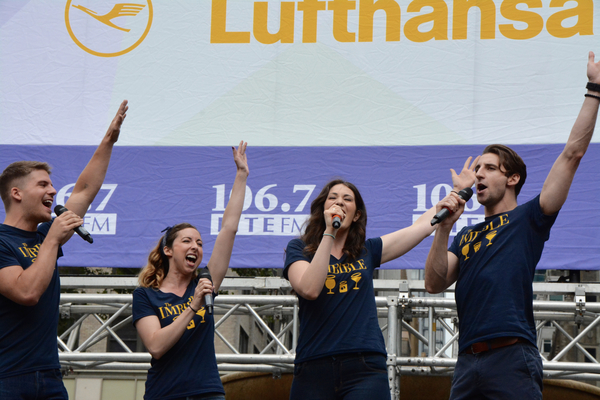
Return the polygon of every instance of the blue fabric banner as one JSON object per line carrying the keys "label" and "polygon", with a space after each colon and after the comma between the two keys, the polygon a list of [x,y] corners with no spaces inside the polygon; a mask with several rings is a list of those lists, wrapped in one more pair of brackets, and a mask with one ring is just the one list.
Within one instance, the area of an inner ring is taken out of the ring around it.
{"label": "blue fabric banner", "polygon": [[[368,237],[379,236],[406,227],[451,190],[450,167],[459,171],[467,157],[479,155],[485,146],[453,146],[359,147],[248,147],[250,171],[246,199],[230,267],[282,268],[286,243],[298,235],[310,211],[310,204],[328,180],[342,177],[358,186],[366,203],[368,214]],[[205,243],[204,264],[208,261],[235,176],[235,167],[230,147],[131,147],[119,146],[114,149],[113,156],[105,182],[85,218],[85,226],[95,239],[91,245],[74,236],[64,247],[65,256],[60,261],[61,266],[110,267],[142,267],[150,250],[161,236],[161,229],[180,222],[190,222],[199,229]],[[600,247],[598,210],[600,210],[599,187],[600,144],[592,144],[579,167],[567,201],[560,213],[538,267],[546,269],[599,269]],[[0,145],[0,168],[19,160],[46,160],[53,168],[52,178],[56,191],[55,204],[64,204],[79,174],[93,153],[94,146],[24,146]],[[562,150],[562,144],[512,146],[528,164],[528,177],[518,200],[522,203],[538,194],[553,163]],[[432,238],[426,238],[421,244],[400,259],[384,264],[383,268],[423,268]],[[472,199],[454,229],[482,220],[484,208]]]}

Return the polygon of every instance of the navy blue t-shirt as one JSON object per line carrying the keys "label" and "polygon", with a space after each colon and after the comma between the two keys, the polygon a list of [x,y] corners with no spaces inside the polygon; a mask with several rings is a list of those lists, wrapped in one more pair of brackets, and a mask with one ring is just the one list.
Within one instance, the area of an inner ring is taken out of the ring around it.
{"label": "navy blue t-shirt", "polygon": [[[158,360],[152,358],[151,367],[148,373],[144,399],[171,399],[198,395],[206,393],[224,393],[217,366],[214,344],[214,322],[213,315],[206,312],[206,307],[202,307],[190,322],[186,330],[177,343]],[[147,316],[157,316],[162,327],[170,325],[191,303],[198,280],[196,279],[189,284],[183,297],[150,288],[139,287],[134,291],[132,309],[134,326],[138,320]]]}
{"label": "navy blue t-shirt", "polygon": [[[60,290],[60,280],[57,268],[55,268],[50,284],[35,306],[24,306],[16,303],[0,294],[0,379],[31,372],[60,368],[57,345],[57,335],[59,312]],[[25,231],[11,226],[0,224],[0,269],[5,267],[19,265],[25,270],[35,262],[41,245],[49,230],[52,222],[40,224],[36,232]],[[62,251],[59,247],[58,257],[62,256]]]}
{"label": "navy blue t-shirt", "polygon": [[[362,252],[358,258],[352,262],[348,262],[345,254],[340,260],[331,255],[327,278],[320,294],[315,300],[307,300],[299,295],[299,309],[300,329],[295,364],[327,356],[346,353],[369,352],[377,352],[387,356],[384,339],[379,326],[373,286],[373,271],[380,266],[382,251],[382,238],[374,238],[366,241]],[[284,275],[286,279],[289,266],[295,262],[302,260],[311,262],[304,254],[305,243],[299,239],[294,239],[287,245]]]}
{"label": "navy blue t-shirt", "polygon": [[538,196],[510,211],[485,218],[485,221],[473,226],[463,228],[456,236],[449,249],[454,254],[459,258],[459,272],[455,292],[460,329],[459,344],[459,351],[463,352],[473,343],[489,340],[498,337],[521,337],[536,345],[536,332],[533,314],[533,293],[532,284],[536,266],[541,257],[545,242],[549,239],[550,230],[558,214],[551,216],[544,215],[541,209]]}

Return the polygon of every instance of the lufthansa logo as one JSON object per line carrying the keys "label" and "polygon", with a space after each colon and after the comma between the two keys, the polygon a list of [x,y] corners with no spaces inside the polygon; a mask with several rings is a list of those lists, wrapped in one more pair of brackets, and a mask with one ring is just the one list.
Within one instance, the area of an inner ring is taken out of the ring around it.
{"label": "lufthansa logo", "polygon": [[153,17],[153,10],[151,0],[141,1],[134,3],[118,3],[111,6],[104,1],[84,0],[67,0],[65,12],[65,20],[67,31],[74,42],[86,52],[99,57],[116,57],[130,52],[143,42],[149,32]]}

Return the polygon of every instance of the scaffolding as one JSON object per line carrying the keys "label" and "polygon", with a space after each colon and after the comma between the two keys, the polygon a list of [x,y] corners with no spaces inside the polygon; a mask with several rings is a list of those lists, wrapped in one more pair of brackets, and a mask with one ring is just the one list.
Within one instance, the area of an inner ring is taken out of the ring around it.
{"label": "scaffolding", "polygon": [[[287,281],[280,278],[266,277],[260,278],[225,278],[220,290],[232,292],[249,291],[268,294],[235,295],[229,294],[219,295],[215,300],[215,340],[221,340],[232,353],[217,353],[216,358],[220,372],[248,371],[273,373],[275,377],[292,371],[298,335],[298,302]],[[386,293],[375,297],[381,329],[386,339],[388,376],[392,399],[400,399],[400,376],[405,375],[452,375],[458,351],[458,320],[455,301],[451,298],[430,296],[425,293],[423,281],[399,280],[374,280],[375,293]],[[72,320],[72,324],[58,337],[59,357],[62,366],[72,371],[146,371],[150,366],[150,355],[145,352],[133,352],[119,336],[119,330],[131,322],[132,294],[98,293],[61,293],[60,318]],[[600,303],[586,301],[586,296],[600,296],[600,283],[558,283],[540,282],[533,285],[534,293],[539,300],[534,300],[533,308],[538,332],[538,348],[542,348],[540,331],[545,327],[552,327],[565,344],[551,358],[543,355],[544,378],[600,381],[600,365],[596,359],[580,342],[596,331],[600,322]],[[231,343],[218,329],[233,315],[245,315],[259,326],[269,340],[259,354],[241,353],[237,345]],[[62,277],[62,290],[107,291],[123,290],[130,291],[138,285],[135,278],[105,276]],[[415,338],[427,352],[418,356],[402,356],[402,337]],[[121,352],[89,352],[90,347],[109,336],[122,348]],[[93,317],[101,325],[87,339],[78,344],[79,331],[84,319]],[[585,362],[567,362],[566,355],[574,349],[584,356]],[[567,332],[565,322],[576,326],[574,334]],[[416,320],[429,329],[418,329],[410,322]],[[570,300],[556,301],[547,300],[553,296],[562,296]],[[453,297],[453,286],[447,295]]]}

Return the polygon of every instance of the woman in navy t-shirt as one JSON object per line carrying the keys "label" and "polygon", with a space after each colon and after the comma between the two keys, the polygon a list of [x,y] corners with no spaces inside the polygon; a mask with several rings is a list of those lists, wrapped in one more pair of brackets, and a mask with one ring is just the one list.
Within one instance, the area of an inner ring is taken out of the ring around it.
{"label": "woman in navy t-shirt", "polygon": [[386,361],[387,354],[382,333],[379,327],[373,287],[373,271],[383,263],[399,257],[411,249],[433,232],[430,222],[435,212],[435,207],[426,212],[411,226],[378,238],[366,240],[367,215],[365,205],[359,192],[353,184],[340,180],[335,180],[328,183],[311,205],[311,212],[305,232],[300,238],[290,241],[287,248],[284,274],[299,297],[300,330],[295,363],[294,378],[290,398],[299,400],[312,399],[390,399]]}
{"label": "woman in navy t-shirt", "polygon": [[213,279],[198,277],[197,271],[203,256],[202,239],[197,229],[189,224],[183,223],[167,228],[164,235],[148,257],[148,263],[139,276],[140,287],[133,293],[133,321],[144,344],[153,357],[146,383],[145,399],[184,399],[189,397],[207,399],[225,399],[217,367],[214,346],[214,319],[204,303],[205,296],[216,294],[228,268],[234,241],[244,201],[247,177],[249,172],[245,151],[247,143],[241,142],[238,149],[232,148],[237,170],[236,176],[229,202],[224,212],[221,229],[218,235],[207,267]]}

